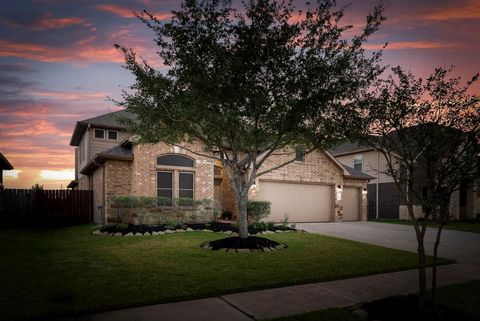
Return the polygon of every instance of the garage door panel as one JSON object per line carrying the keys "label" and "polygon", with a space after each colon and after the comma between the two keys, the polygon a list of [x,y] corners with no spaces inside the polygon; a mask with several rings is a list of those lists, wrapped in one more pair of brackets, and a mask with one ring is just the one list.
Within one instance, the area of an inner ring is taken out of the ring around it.
{"label": "garage door panel", "polygon": [[333,187],[329,185],[303,184],[263,181],[259,187],[259,199],[264,200],[271,201],[271,215],[266,220],[278,222],[282,220],[288,215],[289,222],[312,222],[331,221],[333,214]]}
{"label": "garage door panel", "polygon": [[342,198],[343,202],[343,221],[356,221],[360,219],[360,189],[356,187],[344,187],[343,192]]}

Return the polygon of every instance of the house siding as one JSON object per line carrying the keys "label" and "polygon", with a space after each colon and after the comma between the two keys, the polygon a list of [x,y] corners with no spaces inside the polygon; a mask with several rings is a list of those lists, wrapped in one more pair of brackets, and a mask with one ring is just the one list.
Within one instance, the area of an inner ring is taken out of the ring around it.
{"label": "house siding", "polygon": [[90,144],[89,148],[88,155],[89,160],[93,158],[96,154],[100,153],[117,145],[122,141],[131,136],[131,134],[127,132],[119,130],[114,130],[118,132],[117,136],[117,140],[99,139],[94,137],[95,129],[101,129],[105,130],[105,135],[107,135],[108,129],[103,128],[99,127],[91,127],[86,133],[88,137]]}

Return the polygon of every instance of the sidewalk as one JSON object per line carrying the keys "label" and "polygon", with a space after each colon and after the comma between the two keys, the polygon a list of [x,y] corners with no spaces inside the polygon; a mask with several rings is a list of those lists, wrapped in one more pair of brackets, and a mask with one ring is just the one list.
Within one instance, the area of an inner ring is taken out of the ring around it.
{"label": "sidewalk", "polygon": [[[336,307],[345,307],[364,302],[396,295],[418,292],[418,281],[417,269],[399,272],[389,273],[342,280],[247,292],[197,300],[155,305],[137,308],[113,311],[77,318],[73,320],[92,321],[151,321],[155,320],[182,321],[192,320],[207,321],[238,321],[259,320],[302,313]],[[480,278],[480,266],[471,264],[452,264],[438,268],[438,278],[439,286],[466,282]],[[427,274],[431,274],[430,268]]]}

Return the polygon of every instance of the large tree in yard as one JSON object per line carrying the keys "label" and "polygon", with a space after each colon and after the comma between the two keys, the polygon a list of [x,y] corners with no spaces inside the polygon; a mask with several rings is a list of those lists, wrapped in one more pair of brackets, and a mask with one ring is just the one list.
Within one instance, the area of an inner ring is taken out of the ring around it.
{"label": "large tree in yard", "polygon": [[[118,104],[138,116],[138,121],[132,125],[142,143],[155,143],[161,141],[176,144],[186,141],[202,141],[209,150],[218,150],[217,158],[222,162],[236,196],[240,238],[248,237],[246,210],[249,189],[258,177],[295,161],[295,153],[291,151],[291,146],[301,146],[306,154],[317,148],[328,148],[359,130],[358,126],[356,108],[383,69],[379,66],[380,52],[366,54],[362,46],[384,19],[381,4],[372,10],[360,35],[347,38],[344,33],[353,27],[340,24],[345,8],[337,8],[334,1],[307,2],[304,11],[297,10],[291,1],[245,0],[237,8],[228,0],[186,0],[167,23],[144,11],[138,18],[155,33],[158,52],[165,66],[164,71],[155,70],[145,61],[137,58],[133,51],[121,46],[117,46],[125,55],[125,67],[134,74],[136,81]],[[288,154],[288,160],[271,168],[262,167],[268,158]],[[212,157],[210,153],[203,154]]]}
{"label": "large tree in yard", "polygon": [[[426,79],[418,78],[398,67],[392,69],[392,75],[376,90],[376,97],[366,109],[371,125],[365,135],[366,141],[383,153],[387,161],[387,174],[392,177],[408,210],[408,215],[415,229],[418,246],[419,272],[420,306],[425,313],[425,303],[427,298],[426,285],[426,256],[424,240],[428,220],[434,220],[439,223],[433,254],[432,291],[434,307],[436,299],[436,265],[442,230],[451,215],[449,205],[452,194],[466,182],[475,183],[480,177],[480,96],[469,94],[469,88],[478,78],[478,73],[463,86],[458,78],[449,78],[450,71],[439,67]],[[415,215],[414,204],[422,204],[422,213],[419,217]]]}

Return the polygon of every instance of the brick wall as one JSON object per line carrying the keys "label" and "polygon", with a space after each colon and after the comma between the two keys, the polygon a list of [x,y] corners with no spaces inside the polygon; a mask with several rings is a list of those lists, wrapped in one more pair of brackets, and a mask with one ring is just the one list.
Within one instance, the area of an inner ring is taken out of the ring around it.
{"label": "brick wall", "polygon": [[111,205],[110,198],[113,196],[120,196],[131,195],[132,191],[132,162],[128,161],[114,160],[106,160],[104,164],[104,171],[105,189],[104,193],[105,197],[105,206],[106,221],[108,221],[108,217],[113,215],[111,212]]}
{"label": "brick wall", "polygon": [[[196,200],[209,199],[213,200],[214,196],[214,160],[205,156],[199,156],[183,148],[176,147],[163,143],[147,144],[137,145],[133,147],[134,160],[132,164],[132,194],[139,196],[157,196],[157,171],[161,170],[174,171],[193,171],[195,175],[195,181],[194,192]],[[189,157],[195,160],[195,168],[167,167],[157,166],[156,161],[157,157],[164,154],[181,154]],[[210,153],[203,150],[205,146],[201,143],[188,144],[186,142],[183,146],[198,153]],[[174,190],[178,183],[178,175],[174,175]]]}

